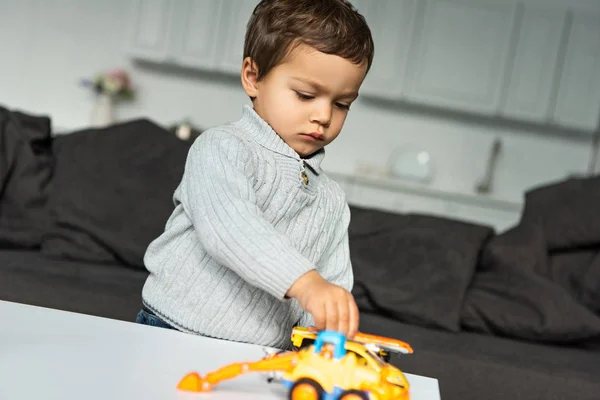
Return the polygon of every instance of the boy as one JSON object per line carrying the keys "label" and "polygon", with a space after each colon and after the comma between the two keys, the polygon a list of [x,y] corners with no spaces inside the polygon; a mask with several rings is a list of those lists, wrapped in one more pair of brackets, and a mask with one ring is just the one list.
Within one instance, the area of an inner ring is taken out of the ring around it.
{"label": "boy", "polygon": [[262,0],[256,8],[247,26],[241,75],[242,85],[253,106],[244,106],[241,120],[205,131],[194,143],[189,153],[183,178],[174,195],[175,208],[163,234],[149,245],[144,261],[150,274],[142,292],[144,308],[138,316],[138,322],[172,328],[195,334],[280,348],[289,348],[291,328],[296,325],[338,330],[350,337],[358,330],[358,310],[351,293],[353,278],[348,243],[349,208],[342,190],[321,171],[320,164],[324,156],[324,147],[336,138],[372,62],[373,44],[370,31],[362,16],[346,0]]}

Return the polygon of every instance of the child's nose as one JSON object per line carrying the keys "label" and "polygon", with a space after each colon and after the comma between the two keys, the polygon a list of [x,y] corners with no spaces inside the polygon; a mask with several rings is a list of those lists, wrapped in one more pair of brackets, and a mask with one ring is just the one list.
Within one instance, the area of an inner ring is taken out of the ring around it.
{"label": "child's nose", "polygon": [[332,106],[324,102],[320,104],[316,104],[315,108],[313,109],[311,118],[311,122],[316,123],[325,127],[327,127],[330,125],[332,113]]}

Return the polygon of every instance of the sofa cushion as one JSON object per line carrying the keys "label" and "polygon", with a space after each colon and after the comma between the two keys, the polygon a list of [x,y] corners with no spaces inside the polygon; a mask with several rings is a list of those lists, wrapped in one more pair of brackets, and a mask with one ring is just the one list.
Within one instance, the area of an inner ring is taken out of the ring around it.
{"label": "sofa cushion", "polygon": [[32,248],[40,246],[46,214],[47,191],[52,174],[53,163],[51,129],[51,121],[48,117],[30,115],[0,107],[0,248]]}
{"label": "sofa cushion", "polygon": [[84,130],[55,138],[56,165],[49,200],[50,225],[42,243],[42,253],[48,256],[85,261],[122,264],[143,267],[143,257],[148,244],[161,234],[173,208],[172,196],[181,178],[190,143],[182,141],[163,128],[150,121],[142,119],[118,124],[106,128]]}
{"label": "sofa cushion", "polygon": [[141,294],[143,285],[148,274],[147,271],[113,264],[92,263],[52,259],[43,256],[37,251],[15,250],[0,250],[0,300],[15,302],[127,321],[133,321],[142,304]]}
{"label": "sofa cushion", "polygon": [[482,244],[493,235],[493,228],[439,217],[414,214],[397,214],[353,206],[349,233],[351,254],[355,277],[354,295],[360,308],[391,316],[397,320],[454,331],[460,330],[460,313],[464,296],[475,272]]}

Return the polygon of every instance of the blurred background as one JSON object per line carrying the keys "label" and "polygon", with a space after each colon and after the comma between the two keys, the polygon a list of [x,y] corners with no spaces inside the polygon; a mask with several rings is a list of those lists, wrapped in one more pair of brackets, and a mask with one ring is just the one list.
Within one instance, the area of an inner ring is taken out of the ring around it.
{"label": "blurred background", "polygon": [[[339,138],[329,148],[323,167],[346,189],[351,204],[398,212],[418,212],[489,224],[501,232],[519,221],[525,192],[537,186],[572,176],[588,176],[600,171],[598,148],[600,109],[600,2],[595,0],[353,0],[353,4],[365,15],[374,35],[376,54],[373,68]],[[0,34],[4,40],[0,70],[0,104],[7,108],[51,116],[53,135],[66,134],[98,124],[109,124],[141,117],[168,127],[186,126],[201,130],[239,118],[242,105],[249,102],[238,83],[246,21],[258,0],[0,0]],[[92,88],[95,77],[116,69],[127,74],[134,96],[130,99],[105,98]]]}

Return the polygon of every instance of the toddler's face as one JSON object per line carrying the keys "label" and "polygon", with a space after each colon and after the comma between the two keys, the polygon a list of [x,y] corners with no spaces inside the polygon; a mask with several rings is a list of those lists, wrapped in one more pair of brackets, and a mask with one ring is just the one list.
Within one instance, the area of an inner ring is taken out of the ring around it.
{"label": "toddler's face", "polygon": [[[245,84],[246,93],[251,97],[255,97],[254,109],[277,133],[285,142],[301,156],[305,157],[317,151],[333,141],[340,133],[351,103],[357,98],[359,89],[366,75],[366,64],[358,65],[341,57],[322,53],[306,45],[299,45],[286,61],[272,69],[262,80],[249,87]],[[243,68],[250,68],[246,63]]]}

